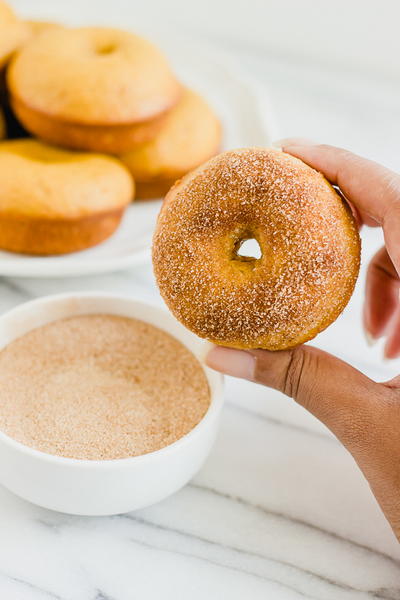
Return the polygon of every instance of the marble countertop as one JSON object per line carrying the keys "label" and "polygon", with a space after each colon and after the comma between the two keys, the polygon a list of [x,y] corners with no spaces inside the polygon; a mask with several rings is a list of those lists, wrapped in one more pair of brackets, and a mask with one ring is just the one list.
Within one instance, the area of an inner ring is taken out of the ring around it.
{"label": "marble countertop", "polygon": [[[0,487],[0,598],[6,600],[49,600],[218,599],[286,599],[309,598],[323,600],[400,599],[400,548],[352,458],[320,423],[283,395],[249,383],[228,379],[221,429],[213,451],[198,476],[181,491],[156,506],[123,516],[95,518],[71,517],[32,506]],[[249,45],[226,43],[223,50],[239,58],[241,65],[268,84],[283,135],[296,134],[346,146],[399,170],[400,91],[389,81],[379,81],[295,62],[282,55],[263,55]],[[360,321],[365,265],[382,240],[378,231],[364,231],[362,276],[349,306],[336,323],[316,339],[315,344],[338,355],[377,379],[389,378],[399,371],[400,361],[382,363],[380,346],[367,348]],[[160,304],[149,263],[129,271],[101,276],[59,279],[0,278],[0,313],[27,299],[51,293],[79,290],[104,290],[129,294]]]}
{"label": "marble countertop", "polygon": [[[350,456],[321,424],[283,395],[239,380],[228,379],[221,428],[216,444],[204,467],[191,483],[175,495],[155,506],[126,515],[97,518],[72,517],[35,507],[0,488],[0,598],[7,600],[130,600],[137,598],[241,599],[246,598],[345,600],[368,598],[395,600],[400,599],[400,555],[399,548],[364,479]],[[104,276],[59,280],[1,278],[0,283],[0,311],[5,310],[22,301],[49,293],[78,290],[105,290],[132,295],[156,303],[160,302],[148,264],[130,271]],[[367,348],[361,331],[359,314],[362,297],[362,278],[350,305],[338,321],[315,341],[317,345],[338,354],[377,378],[387,378],[395,373],[399,364],[382,364],[379,348]],[[369,232],[364,237],[364,250],[367,256],[380,241]],[[352,329],[352,342],[350,347],[347,332]]]}

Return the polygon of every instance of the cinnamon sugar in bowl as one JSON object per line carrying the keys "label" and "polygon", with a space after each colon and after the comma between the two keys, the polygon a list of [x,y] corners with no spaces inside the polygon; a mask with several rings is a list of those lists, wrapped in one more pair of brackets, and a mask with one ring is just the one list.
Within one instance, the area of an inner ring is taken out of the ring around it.
{"label": "cinnamon sugar in bowl", "polygon": [[179,489],[194,475],[208,455],[217,430],[222,400],[222,377],[208,369],[198,360],[204,344],[164,311],[131,299],[102,294],[85,293],[51,296],[25,303],[0,317],[0,483],[21,497],[44,507],[73,514],[90,515],[116,514],[147,506],[164,498]]}

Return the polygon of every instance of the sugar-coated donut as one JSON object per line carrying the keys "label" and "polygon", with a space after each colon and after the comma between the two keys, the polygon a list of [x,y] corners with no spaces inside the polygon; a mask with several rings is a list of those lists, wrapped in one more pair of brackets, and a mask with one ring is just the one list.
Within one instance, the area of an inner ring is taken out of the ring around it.
{"label": "sugar-coated donut", "polygon": [[39,35],[33,37],[11,62],[7,75],[12,107],[25,128],[35,135],[53,144],[72,148],[114,153],[122,153],[154,137],[164,122],[167,111],[175,105],[181,94],[181,87],[172,73],[167,61],[158,49],[149,42],[131,33],[117,29],[92,27],[76,28],[50,27]]}
{"label": "sugar-coated donut", "polygon": [[0,1],[0,69],[2,69],[8,61],[12,55],[29,36],[29,28],[26,24],[19,20],[10,6],[1,0]]}
{"label": "sugar-coated donut", "polygon": [[127,169],[116,159],[104,155],[71,152],[52,147],[31,138],[0,142],[0,248],[14,252],[44,255],[66,253],[84,249],[97,244],[110,236],[118,226],[125,209],[133,198],[133,181]]}
{"label": "sugar-coated donut", "polygon": [[[360,259],[360,240],[355,221],[349,208],[322,175],[294,157],[275,149],[249,148],[222,153],[186,176],[169,191],[161,210],[153,239],[153,265],[160,292],[173,314],[187,327],[200,336],[218,344],[240,348],[286,349],[310,340],[335,320],[349,301],[358,275]],[[238,254],[241,242],[253,238],[258,241],[262,254],[260,258],[244,257]]]}
{"label": "sugar-coated donut", "polygon": [[122,160],[130,170],[136,182],[137,195],[139,199],[151,198],[164,196],[175,181],[210,158],[219,151],[221,140],[221,125],[213,110],[200,95],[189,89],[185,89],[179,102],[169,113],[161,130],[154,139],[139,147],[120,156]]}

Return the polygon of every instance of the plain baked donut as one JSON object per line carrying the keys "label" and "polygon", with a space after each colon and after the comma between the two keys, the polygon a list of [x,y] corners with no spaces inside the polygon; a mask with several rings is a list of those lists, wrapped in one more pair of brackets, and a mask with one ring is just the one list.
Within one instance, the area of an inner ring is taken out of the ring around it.
{"label": "plain baked donut", "polygon": [[175,181],[213,156],[218,153],[221,141],[221,125],[215,113],[202,96],[189,89],[185,89],[179,102],[169,113],[161,130],[154,139],[119,157],[131,172],[135,180],[138,198],[144,199],[164,196]]}
{"label": "plain baked donut", "polygon": [[13,54],[29,37],[29,27],[18,18],[11,7],[1,0],[0,1],[0,69],[3,69]]}
{"label": "plain baked donut", "polygon": [[[335,320],[349,301],[358,275],[360,259],[360,239],[355,221],[349,208],[322,175],[299,160],[276,149],[249,148],[222,153],[187,175],[170,190],[161,209],[153,239],[153,265],[160,292],[171,311],[184,325],[199,336],[218,344],[240,348],[286,349],[310,340]],[[244,257],[237,254],[242,241],[256,238],[262,253],[260,258]]]}
{"label": "plain baked donut", "polygon": [[0,141],[0,248],[14,252],[38,255],[62,254],[85,249],[98,244],[112,235],[117,228],[126,208],[133,198],[134,184],[129,172],[118,160],[106,155],[72,152],[46,145],[34,139]]}
{"label": "plain baked donut", "polygon": [[28,20],[24,22],[29,28],[30,34],[30,38],[35,36],[40,35],[44,32],[50,29],[64,27],[59,23],[50,21],[32,20]]}
{"label": "plain baked donut", "polygon": [[181,87],[173,74],[165,57],[153,44],[130,32],[104,27],[69,28],[50,26],[40,34],[33,37],[12,60],[7,71],[7,80],[12,108],[26,129],[34,135],[50,143],[64,147],[110,153],[122,153],[154,137],[162,125],[167,113],[181,97]]}
{"label": "plain baked donut", "polygon": [[1,140],[6,137],[6,124],[4,114],[2,109],[0,107],[0,140]]}

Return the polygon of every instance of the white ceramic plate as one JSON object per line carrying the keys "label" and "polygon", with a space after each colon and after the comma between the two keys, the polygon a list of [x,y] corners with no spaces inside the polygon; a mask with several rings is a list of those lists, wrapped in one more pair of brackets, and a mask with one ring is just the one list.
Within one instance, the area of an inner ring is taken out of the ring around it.
{"label": "white ceramic plate", "polygon": [[[229,64],[222,60],[208,60],[206,55],[200,51],[188,51],[187,46],[168,47],[168,53],[174,67],[182,81],[203,94],[214,108],[222,121],[224,133],[222,149],[250,146],[268,146],[277,135],[275,123],[266,90],[257,83],[248,80],[234,71]],[[117,232],[107,241],[91,249],[63,256],[45,257],[33,257],[0,251],[0,276],[51,277],[77,276],[122,270],[143,262],[149,258],[152,234],[161,203],[157,201],[135,202],[129,207]]]}

